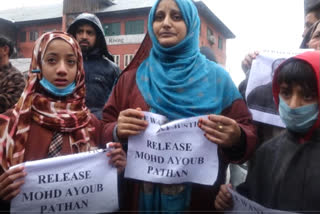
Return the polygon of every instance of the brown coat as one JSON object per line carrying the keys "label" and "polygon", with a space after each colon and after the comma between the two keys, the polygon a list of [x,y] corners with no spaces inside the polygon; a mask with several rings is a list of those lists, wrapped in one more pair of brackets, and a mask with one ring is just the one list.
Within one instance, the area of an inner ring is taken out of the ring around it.
{"label": "brown coat", "polygon": [[[191,204],[190,210],[214,210],[214,200],[220,184],[224,183],[227,164],[229,162],[237,163],[248,160],[255,148],[257,141],[255,128],[252,122],[251,116],[245,102],[241,99],[235,101],[232,105],[223,111],[222,115],[229,117],[237,121],[243,132],[245,140],[245,147],[244,151],[238,152],[224,150],[220,149],[219,151],[220,167],[217,181],[214,186],[193,185],[192,189]],[[121,75],[116,86],[115,86],[103,111],[103,118],[104,126],[103,130],[105,139],[109,141],[113,140],[112,134],[120,112],[129,108],[136,108],[140,107],[143,111],[149,111],[149,107],[145,101],[136,84],[136,71],[138,67],[148,54],[148,47],[145,46],[140,49],[136,55],[139,57],[134,59],[132,64],[130,64],[128,70],[124,71]],[[127,196],[126,200],[126,209],[133,210],[138,210],[139,185],[141,182],[130,180],[126,182],[130,184],[125,188]],[[144,41],[144,44],[151,44],[145,41]]]}
{"label": "brown coat", "polygon": [[[31,125],[29,137],[25,146],[26,150],[24,160],[26,161],[37,160],[47,158],[48,151],[51,141],[53,135],[53,131],[45,128],[34,122],[31,122]],[[91,124],[95,127],[96,131],[93,139],[91,139],[91,148],[92,150],[98,147],[101,148],[103,147],[103,142],[100,137],[101,128],[100,121],[92,114]],[[68,134],[63,134],[63,142],[62,146],[61,155],[66,155],[71,154],[71,147],[69,141]]]}
{"label": "brown coat", "polygon": [[[25,150],[24,161],[40,160],[41,159],[47,158],[48,151],[53,135],[53,131],[46,128],[31,120],[29,135],[28,139],[25,145]],[[94,139],[91,139],[91,143],[92,149],[103,146],[103,142],[106,142],[101,140],[101,122],[91,113],[91,119],[90,123],[95,127]],[[72,154],[70,143],[69,145],[69,134],[63,134],[63,141],[61,153],[63,155]],[[12,110],[10,110],[5,113],[5,115],[9,116],[12,114]]]}

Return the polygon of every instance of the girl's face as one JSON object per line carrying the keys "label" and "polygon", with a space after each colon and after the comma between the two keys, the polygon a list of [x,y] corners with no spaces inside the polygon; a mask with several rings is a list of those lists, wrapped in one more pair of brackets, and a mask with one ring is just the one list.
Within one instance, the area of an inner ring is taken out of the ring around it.
{"label": "girl's face", "polygon": [[185,38],[187,32],[187,28],[179,8],[174,0],[162,0],[158,5],[157,9],[155,13],[153,24],[153,30],[156,37],[158,41],[162,46],[167,47],[171,47],[176,45]]}
{"label": "girl's face", "polygon": [[77,58],[72,48],[72,46],[65,41],[61,39],[53,39],[48,45],[42,60],[42,75],[52,84],[58,88],[64,88],[70,84],[75,81],[77,70]]}
{"label": "girl's face", "polygon": [[312,48],[316,50],[320,50],[320,24],[318,24],[317,27],[313,33],[309,42],[308,43],[308,47],[311,48]]}
{"label": "girl's face", "polygon": [[305,89],[299,85],[295,84],[289,85],[286,83],[281,83],[280,86],[280,92],[279,94],[289,107],[293,109],[296,108],[306,105],[317,103],[317,94],[316,92],[311,90],[312,89]]}

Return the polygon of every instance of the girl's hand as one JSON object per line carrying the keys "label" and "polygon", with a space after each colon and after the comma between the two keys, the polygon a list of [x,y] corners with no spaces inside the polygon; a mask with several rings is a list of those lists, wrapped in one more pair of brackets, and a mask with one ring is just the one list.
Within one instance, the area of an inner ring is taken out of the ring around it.
{"label": "girl's hand", "polygon": [[16,196],[17,196],[20,191],[20,188],[23,183],[24,185],[24,180],[22,179],[18,181],[15,180],[22,178],[24,178],[26,176],[26,172],[22,171],[24,170],[24,166],[20,166],[12,169],[10,169],[4,172],[0,177],[0,200],[7,201],[9,202],[10,201]]}
{"label": "girl's hand", "polygon": [[233,204],[233,202],[232,197],[227,188],[227,187],[232,188],[231,184],[225,184],[220,186],[220,190],[217,196],[216,197],[214,204],[216,209],[222,211],[224,211],[232,208]]}
{"label": "girl's hand", "polygon": [[117,168],[118,172],[119,173],[123,172],[126,166],[126,155],[123,149],[122,150],[122,145],[119,143],[111,143],[110,142],[109,147],[114,148],[114,149],[107,153],[107,156],[110,157],[109,163]]}

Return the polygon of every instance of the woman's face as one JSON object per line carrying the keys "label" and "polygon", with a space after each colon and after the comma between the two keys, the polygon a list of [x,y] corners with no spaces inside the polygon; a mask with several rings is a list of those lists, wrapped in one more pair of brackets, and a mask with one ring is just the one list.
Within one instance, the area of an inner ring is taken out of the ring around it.
{"label": "woman's face", "polygon": [[158,41],[162,46],[167,47],[171,47],[176,45],[185,38],[187,32],[187,28],[179,8],[174,0],[162,0],[158,5],[154,18],[153,25],[153,30],[156,37]]}
{"label": "woman's face", "polygon": [[317,27],[312,35],[310,40],[308,44],[308,47],[311,48],[312,48],[316,50],[320,50],[320,24],[318,24]]}
{"label": "woman's face", "polygon": [[77,71],[77,59],[75,54],[72,48],[72,46],[65,41],[61,39],[53,39],[49,44],[42,60],[42,73],[45,78],[52,84],[58,88],[64,88],[73,82],[75,79]]}

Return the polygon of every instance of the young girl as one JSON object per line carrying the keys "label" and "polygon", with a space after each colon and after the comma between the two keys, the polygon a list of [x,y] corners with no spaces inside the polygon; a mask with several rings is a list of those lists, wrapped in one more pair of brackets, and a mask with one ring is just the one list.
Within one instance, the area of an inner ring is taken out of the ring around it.
{"label": "young girl", "polygon": [[[281,118],[286,126],[286,131],[262,145],[257,151],[255,157],[252,168],[249,172],[245,183],[241,184],[237,189],[241,194],[269,208],[281,210],[287,210],[301,212],[320,211],[320,186],[319,182],[320,172],[319,170],[320,162],[319,108],[319,74],[320,52],[315,51],[301,54],[287,60],[279,66],[275,73],[273,81],[273,92],[275,101]],[[232,205],[232,201],[231,196],[227,189],[227,185],[222,185],[219,193],[215,201],[216,208],[222,210],[229,209]]]}
{"label": "young girl", "polygon": [[[105,145],[106,141],[100,137],[101,127],[99,120],[91,114],[85,104],[85,97],[84,74],[81,51],[78,44],[74,38],[65,33],[59,32],[54,32],[45,34],[38,39],[35,44],[27,84],[21,97],[15,107],[4,114],[0,116],[0,202],[2,207],[19,193],[20,187],[24,181],[23,177],[26,176],[23,166],[12,169],[8,168],[12,166],[26,161],[37,160],[57,156],[89,151]],[[126,162],[125,154],[118,142],[111,145],[116,149],[106,155],[111,157],[111,163],[121,171],[124,169]],[[16,179],[21,179],[15,183]]]}

